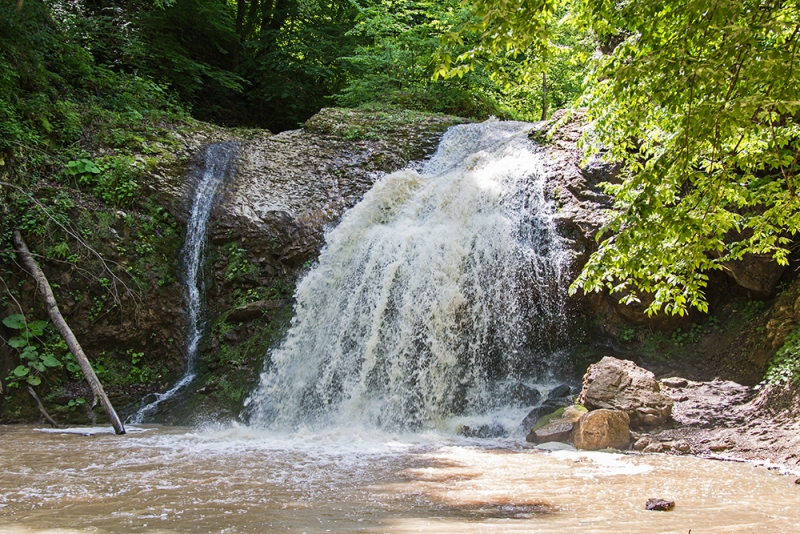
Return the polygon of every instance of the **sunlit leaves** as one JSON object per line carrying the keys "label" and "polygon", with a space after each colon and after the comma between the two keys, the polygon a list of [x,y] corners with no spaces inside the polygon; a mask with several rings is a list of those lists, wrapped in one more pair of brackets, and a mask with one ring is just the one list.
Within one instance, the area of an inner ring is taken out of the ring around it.
{"label": "sunlit leaves", "polygon": [[[615,208],[600,238],[599,246],[570,290],[610,290],[631,301],[646,293],[653,298],[647,312],[685,313],[688,307],[708,309],[704,294],[707,271],[725,268],[726,263],[753,253],[768,256],[785,265],[791,239],[800,229],[800,204],[797,193],[797,174],[800,163],[800,11],[797,0],[638,0],[634,2],[609,2],[605,0],[571,0],[566,8],[572,23],[595,36],[603,54],[596,57],[580,103],[587,108],[591,126],[582,142],[588,153],[602,152],[605,159],[624,163],[622,181],[606,188],[615,198]],[[506,2],[475,1],[491,50],[541,50],[552,36],[549,3],[538,0],[510,0]]]}

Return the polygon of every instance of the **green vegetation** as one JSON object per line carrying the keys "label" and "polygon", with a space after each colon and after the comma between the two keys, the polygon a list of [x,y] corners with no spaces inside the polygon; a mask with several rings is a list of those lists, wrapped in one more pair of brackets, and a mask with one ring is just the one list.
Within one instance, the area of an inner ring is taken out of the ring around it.
{"label": "green vegetation", "polygon": [[36,321],[26,322],[24,316],[20,314],[14,314],[4,318],[2,322],[8,328],[17,331],[17,335],[10,338],[7,343],[19,352],[19,358],[22,363],[15,368],[6,379],[7,387],[18,388],[22,382],[35,387],[41,384],[43,375],[48,368],[59,368],[63,366],[59,358],[54,355],[55,351],[62,354],[67,345],[63,343],[49,344],[41,341],[45,334],[45,330],[48,325],[45,321]]}
{"label": "green vegetation", "polygon": [[[707,272],[749,254],[767,254],[785,265],[789,253],[790,237],[800,231],[800,203],[795,192],[800,150],[800,80],[798,58],[800,6],[796,0],[643,1],[619,4],[589,0],[513,0],[506,2],[474,1],[475,19],[463,31],[482,31],[481,44],[453,60],[450,54],[444,54],[438,73],[451,76],[472,70],[480,53],[512,55],[545,66],[564,24],[593,37],[602,53],[592,60],[580,104],[586,107],[593,127],[583,139],[589,153],[604,150],[604,158],[625,164],[621,181],[606,187],[616,200],[616,210],[605,230],[601,244],[571,289],[629,291],[625,301],[638,301],[638,293],[650,293],[654,298],[647,311],[684,314],[690,305],[706,312]],[[559,9],[568,14],[558,19]]]}
{"label": "green vegetation", "polygon": [[800,327],[795,327],[787,336],[783,345],[778,351],[775,356],[769,363],[764,382],[765,385],[778,386],[800,383]]}
{"label": "green vegetation", "polygon": [[[11,230],[20,229],[45,270],[60,273],[52,282],[59,302],[72,311],[79,329],[131,327],[146,295],[175,289],[182,229],[171,206],[149,194],[151,182],[179,159],[184,131],[204,127],[196,119],[242,128],[305,129],[353,141],[387,139],[402,124],[414,124],[426,111],[479,119],[495,116],[539,121],[561,107],[582,107],[591,125],[581,140],[586,152],[623,165],[618,182],[604,185],[616,204],[595,251],[570,291],[611,290],[630,302],[652,297],[647,313],[685,314],[691,306],[706,312],[709,272],[753,253],[787,263],[800,223],[797,177],[800,155],[800,3],[796,0],[647,0],[617,3],[594,0],[370,0],[346,2],[315,0],[111,0],[4,0],[0,5],[0,299],[4,313],[2,354],[4,382],[17,392],[25,385],[56,388],[77,377],[73,361],[53,335],[14,263]],[[283,277],[259,287],[259,269],[242,241],[224,244],[223,282],[233,290],[227,306],[290,298],[293,284]],[[102,379],[121,388],[166,377],[170,369],[149,348],[111,347],[94,362]],[[668,336],[623,326],[618,339],[668,357],[717,327],[710,322]],[[243,366],[250,372],[271,333],[242,344],[224,338],[239,328],[216,322],[213,334],[221,344],[214,365]],[[792,336],[769,368],[768,381],[795,380],[798,364]],[[321,108],[332,105],[371,110],[370,121],[358,121],[356,112],[336,111],[341,121],[308,120]],[[214,387],[229,405],[241,397],[240,381],[222,375]],[[753,300],[739,315],[741,321],[758,317],[763,305]],[[163,346],[170,334],[148,341]]]}

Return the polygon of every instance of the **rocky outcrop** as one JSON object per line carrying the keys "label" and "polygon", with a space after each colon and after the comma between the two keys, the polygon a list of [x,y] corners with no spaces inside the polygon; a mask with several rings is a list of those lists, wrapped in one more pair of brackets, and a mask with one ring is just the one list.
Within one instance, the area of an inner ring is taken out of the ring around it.
{"label": "rocky outcrop", "polygon": [[583,388],[577,400],[590,410],[602,409],[621,410],[629,415],[631,428],[651,428],[664,424],[670,416],[673,404],[672,399],[660,391],[660,387],[653,374],[629,361],[606,356],[599,362],[589,367],[583,379]]}
{"label": "rocky outcrop", "polygon": [[740,286],[750,291],[754,298],[767,298],[773,293],[786,267],[785,265],[779,265],[771,255],[763,255],[747,254],[741,260],[724,262],[723,268],[736,282]]}
{"label": "rocky outcrop", "polygon": [[[239,156],[234,173],[223,185],[211,219],[210,236],[213,245],[210,249],[207,279],[210,326],[201,350],[209,371],[198,380],[206,393],[200,401],[209,413],[219,414],[222,407],[237,414],[263,367],[262,363],[269,346],[281,337],[291,317],[291,306],[295,283],[315,260],[324,244],[324,233],[384,175],[423,160],[434,152],[442,135],[450,125],[467,121],[450,116],[403,111],[325,109],[307,121],[302,129],[272,135],[267,132],[253,132],[238,141]],[[483,436],[492,429],[471,429],[472,434]],[[530,401],[530,396],[519,390],[522,405]]]}
{"label": "rocky outcrop", "polygon": [[314,256],[320,247],[324,228],[360,199],[382,175],[404,167],[433,153],[443,132],[451,125],[465,121],[450,116],[403,112],[372,112],[357,110],[324,109],[305,123],[305,128],[274,135],[261,135],[241,144],[236,174],[224,187],[224,193],[215,211],[214,242],[219,243],[242,237],[265,240],[281,261],[297,267]]}
{"label": "rocky outcrop", "polygon": [[617,166],[606,164],[595,156],[582,165],[583,154],[576,145],[585,127],[582,113],[575,113],[570,121],[558,128],[548,140],[548,133],[553,124],[563,119],[564,110],[555,113],[550,121],[535,123],[530,137],[543,145],[544,164],[543,169],[556,205],[555,221],[557,229],[573,257],[573,269],[576,275],[596,247],[595,234],[608,221],[604,211],[612,207],[612,198],[604,193],[599,184],[605,182],[613,182],[619,170]]}
{"label": "rocky outcrop", "polygon": [[772,315],[766,325],[767,333],[767,339],[773,350],[777,350],[784,344],[786,337],[800,322],[800,281],[794,283],[791,287],[784,291],[778,299],[773,309]]}
{"label": "rocky outcrop", "polygon": [[628,447],[630,440],[630,419],[627,413],[619,410],[598,409],[584,414],[576,423],[571,436],[572,442],[576,448],[584,450],[596,450],[608,448],[624,449]]}

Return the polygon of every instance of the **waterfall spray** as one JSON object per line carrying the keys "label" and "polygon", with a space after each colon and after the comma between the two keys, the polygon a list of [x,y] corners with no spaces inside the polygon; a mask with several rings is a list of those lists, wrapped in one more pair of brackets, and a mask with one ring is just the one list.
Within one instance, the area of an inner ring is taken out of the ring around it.
{"label": "waterfall spray", "polygon": [[450,128],[432,159],[418,172],[408,169],[383,177],[326,237],[326,245],[317,264],[298,285],[296,316],[283,344],[271,352],[259,385],[247,402],[253,425],[287,427],[352,424],[403,429],[441,428],[455,415],[484,413],[490,408],[515,403],[513,397],[522,382],[536,380],[535,364],[553,355],[563,337],[565,276],[568,261],[554,228],[551,203],[546,199],[538,149],[527,139],[527,123],[490,121]]}

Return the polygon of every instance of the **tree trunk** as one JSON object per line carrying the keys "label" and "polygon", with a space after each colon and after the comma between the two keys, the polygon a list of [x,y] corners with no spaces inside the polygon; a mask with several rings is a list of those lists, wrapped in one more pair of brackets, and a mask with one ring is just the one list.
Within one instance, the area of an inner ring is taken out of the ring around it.
{"label": "tree trunk", "polygon": [[126,434],[125,429],[104,391],[89,361],[73,333],[61,314],[49,283],[45,275],[29,251],[25,242],[19,230],[15,229],[12,234],[16,250],[21,259],[23,264],[36,281],[38,288],[41,292],[45,301],[51,320],[81,368],[85,377],[95,396],[100,402],[108,418],[117,434]]}
{"label": "tree trunk", "polygon": [[543,121],[547,119],[547,84],[546,73],[542,73],[541,98],[541,106],[542,110],[541,115],[541,120]]}

